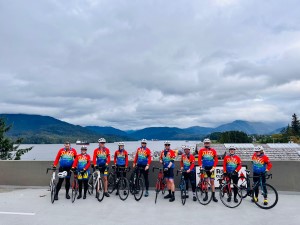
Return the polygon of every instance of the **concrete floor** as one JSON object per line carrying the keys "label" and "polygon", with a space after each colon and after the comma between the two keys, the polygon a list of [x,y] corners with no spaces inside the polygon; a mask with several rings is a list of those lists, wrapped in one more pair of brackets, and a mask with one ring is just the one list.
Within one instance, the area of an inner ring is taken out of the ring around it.
{"label": "concrete floor", "polygon": [[210,224],[251,225],[255,224],[274,225],[281,224],[296,225],[300,225],[300,193],[287,193],[283,192],[279,193],[279,202],[273,209],[265,210],[259,208],[250,202],[250,198],[245,199],[239,207],[234,209],[230,209],[224,206],[220,201],[217,203],[211,202],[208,206],[203,206],[189,198],[183,207],[179,198],[179,192],[176,192],[176,201],[171,203],[159,196],[157,204],[154,204],[154,191],[151,191],[148,198],[142,198],[138,203],[134,200],[133,196],[129,196],[127,200],[123,202],[118,197],[113,194],[110,198],[105,198],[100,204],[93,196],[89,196],[86,200],[81,199],[77,200],[73,203],[64,197],[65,192],[63,189],[59,195],[59,201],[55,201],[53,205],[50,202],[50,193],[47,188],[21,189],[8,188],[4,189],[0,187],[0,224],[5,225],[82,225],[111,224],[124,225],[128,224],[133,225],[150,225],[154,224],[159,225],[190,224]]}

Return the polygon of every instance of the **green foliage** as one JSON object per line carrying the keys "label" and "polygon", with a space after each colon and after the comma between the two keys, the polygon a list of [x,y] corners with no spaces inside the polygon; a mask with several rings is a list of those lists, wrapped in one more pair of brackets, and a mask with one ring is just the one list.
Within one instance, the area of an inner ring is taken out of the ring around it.
{"label": "green foliage", "polygon": [[223,143],[250,143],[252,142],[252,138],[248,136],[245,132],[239,131],[229,131],[221,133],[220,137],[218,141],[218,142]]}
{"label": "green foliage", "polygon": [[300,122],[296,114],[295,113],[292,115],[291,128],[291,134],[294,136],[299,136],[300,134]]}
{"label": "green foliage", "polygon": [[11,125],[7,126],[4,119],[2,118],[0,118],[0,159],[3,160],[20,160],[22,155],[31,150],[32,148],[33,147],[23,149],[19,149],[19,147],[22,142],[22,138],[19,138],[15,140],[13,140],[5,136],[5,135],[12,127]]}

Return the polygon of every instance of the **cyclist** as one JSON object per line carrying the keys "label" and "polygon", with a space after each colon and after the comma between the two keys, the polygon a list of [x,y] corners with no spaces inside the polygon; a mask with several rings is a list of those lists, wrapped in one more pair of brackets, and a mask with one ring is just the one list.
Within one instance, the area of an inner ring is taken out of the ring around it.
{"label": "cyclist", "polygon": [[189,180],[190,182],[192,187],[193,197],[193,201],[195,201],[197,200],[195,190],[196,190],[196,186],[195,167],[195,157],[191,154],[190,153],[190,147],[188,146],[184,146],[184,154],[182,154],[180,163],[181,169],[185,171],[184,173],[184,177],[186,184],[187,195],[184,197],[188,198],[189,196],[188,192],[189,186]]}
{"label": "cyclist", "polygon": [[79,194],[77,198],[78,199],[80,199],[82,196],[82,182],[84,185],[84,190],[83,199],[86,199],[86,195],[88,187],[89,168],[91,163],[90,160],[90,155],[87,154],[87,148],[86,146],[82,146],[81,149],[81,154],[77,155],[71,169],[72,169],[72,171],[75,171],[76,168],[78,173],[77,179],[78,177],[79,190]]}
{"label": "cyclist", "polygon": [[160,155],[160,163],[164,164],[163,165],[164,171],[164,178],[166,179],[167,187],[169,192],[170,193],[163,198],[168,199],[168,197],[170,202],[176,201],[175,200],[175,193],[174,174],[174,166],[175,166],[174,162],[175,156],[176,158],[175,153],[172,149],[171,151],[170,147],[171,143],[169,141],[165,141],[164,144],[165,148],[162,151]]}
{"label": "cyclist", "polygon": [[[198,165],[200,166],[200,170],[203,167],[205,171],[204,177],[207,179],[209,178],[212,190],[212,198],[214,202],[218,202],[218,200],[215,196],[215,184],[214,186],[215,171],[214,171],[218,162],[218,158],[217,155],[216,150],[210,147],[211,141],[209,138],[205,138],[203,142],[204,142],[204,148],[200,149],[198,156]],[[206,201],[208,200],[208,196],[207,193],[203,200]]]}
{"label": "cyclist", "polygon": [[[108,166],[110,162],[110,150],[106,147],[105,146],[106,140],[103,138],[98,139],[99,147],[94,150],[93,157],[93,163],[92,167],[96,167],[96,169],[99,169],[100,166],[100,171],[103,175],[104,187],[104,194],[107,198],[108,197],[110,196],[107,191],[108,189],[108,182],[107,178],[108,174]],[[99,193],[96,193],[96,197],[98,197]]]}
{"label": "cyclist", "polygon": [[56,187],[56,193],[54,199],[57,200],[58,200],[58,194],[61,188],[62,184],[65,178],[66,199],[70,199],[69,191],[70,187],[70,180],[71,174],[70,170],[74,161],[75,157],[76,159],[77,154],[76,150],[73,148],[71,148],[69,140],[64,143],[64,148],[62,148],[58,151],[57,155],[53,164],[53,169],[55,170],[59,162],[60,165],[59,170],[59,172],[67,171],[67,176],[64,178],[59,178],[59,180]]}
{"label": "cyclist", "polygon": [[[117,177],[118,179],[121,175],[121,172],[123,172],[123,176],[126,177],[126,172],[124,171],[128,166],[128,154],[126,150],[124,148],[124,142],[119,142],[118,145],[118,150],[115,151],[114,158],[114,163],[118,172],[117,173]],[[116,196],[117,195],[119,194],[117,190]],[[124,191],[124,194],[126,194],[126,191]]]}
{"label": "cyclist", "polygon": [[149,191],[148,193],[149,187],[149,177],[148,179],[149,172],[149,168],[151,161],[151,150],[145,146],[148,144],[146,139],[142,139],[141,142],[141,147],[138,148],[134,159],[133,166],[134,168],[136,165],[145,169],[140,171],[143,174],[145,182],[146,190],[145,195],[143,196],[148,197],[149,195]]}
{"label": "cyclist", "polygon": [[[241,168],[241,161],[240,157],[235,154],[236,150],[236,147],[234,146],[230,146],[229,149],[229,155],[227,155],[225,156],[223,164],[223,168],[224,176],[229,176],[232,180],[235,185],[233,191],[234,189],[234,202],[238,203],[238,199],[236,198],[238,190],[237,191],[238,179],[238,174]],[[231,197],[230,197],[226,200],[229,202],[231,201]]]}
{"label": "cyclist", "polygon": [[[254,150],[255,152],[252,157],[253,169],[253,181],[254,183],[259,182],[259,176],[269,171],[272,167],[272,165],[268,157],[264,154],[264,150],[262,146],[256,146]],[[265,185],[266,181],[265,176],[262,176],[262,182],[264,190],[264,193],[267,193],[267,191]],[[254,191],[255,192],[254,201],[258,202],[258,186],[257,186]],[[264,199],[264,205],[268,205],[268,203],[267,194],[265,194]]]}

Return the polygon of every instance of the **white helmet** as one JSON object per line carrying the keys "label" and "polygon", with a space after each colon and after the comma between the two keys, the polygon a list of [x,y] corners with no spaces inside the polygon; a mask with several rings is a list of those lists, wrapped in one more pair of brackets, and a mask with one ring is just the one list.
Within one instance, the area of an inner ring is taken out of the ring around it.
{"label": "white helmet", "polygon": [[203,143],[211,143],[211,140],[209,138],[205,138],[203,141]]}
{"label": "white helmet", "polygon": [[170,141],[166,141],[165,140],[164,145],[171,145],[171,142]]}
{"label": "white helmet", "polygon": [[106,140],[104,138],[100,138],[98,141],[98,143],[106,143]]}
{"label": "white helmet", "polygon": [[190,147],[186,145],[184,148],[184,150],[190,150]]}
{"label": "white helmet", "polygon": [[229,150],[236,150],[236,147],[232,145],[230,147],[229,145]]}
{"label": "white helmet", "polygon": [[142,139],[141,142],[142,143],[146,143],[147,145],[147,140],[146,139]]}
{"label": "white helmet", "polygon": [[64,172],[60,172],[56,175],[60,178],[65,178],[67,175],[67,171],[62,171]]}
{"label": "white helmet", "polygon": [[87,150],[87,146],[83,145],[81,148],[81,150]]}
{"label": "white helmet", "polygon": [[119,141],[118,146],[124,146],[125,145],[124,142],[120,142]]}
{"label": "white helmet", "polygon": [[260,152],[264,151],[264,148],[262,146],[258,146],[254,148],[255,153],[256,152]]}

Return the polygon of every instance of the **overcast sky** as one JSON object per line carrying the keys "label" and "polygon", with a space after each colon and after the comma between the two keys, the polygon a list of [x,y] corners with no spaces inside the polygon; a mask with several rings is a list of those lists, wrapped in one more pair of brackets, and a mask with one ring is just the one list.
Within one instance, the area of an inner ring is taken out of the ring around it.
{"label": "overcast sky", "polygon": [[293,113],[300,113],[300,5],[298,0],[274,1],[250,0],[168,0],[161,1],[135,0],[79,0],[75,1],[55,0],[9,0],[0,0],[0,113],[21,113],[47,115],[75,124],[84,125],[112,126],[122,129],[136,129],[151,126],[168,126],[187,127],[195,125],[206,126],[215,126],[238,119],[251,121],[278,122],[288,123]]}

